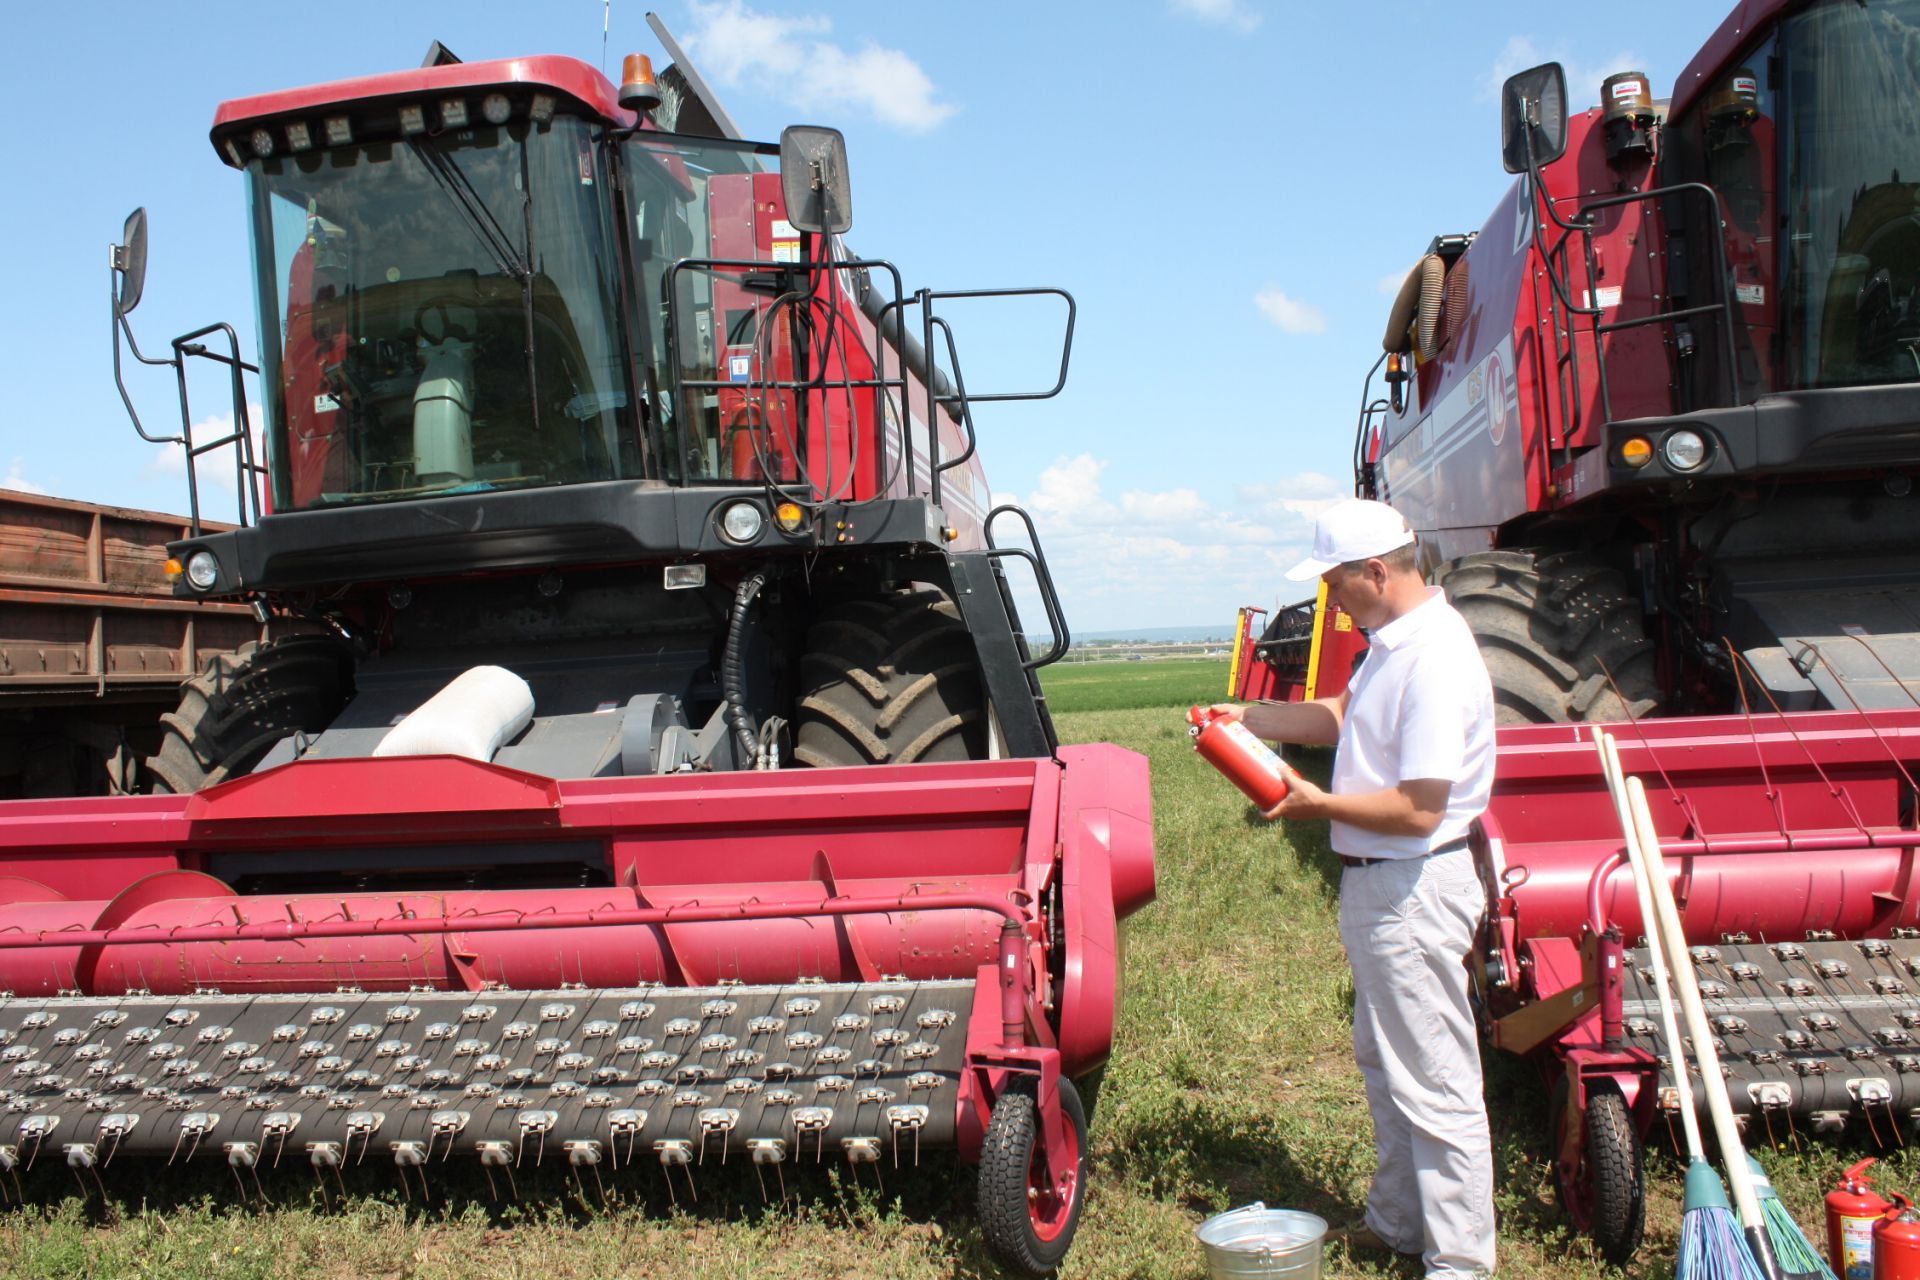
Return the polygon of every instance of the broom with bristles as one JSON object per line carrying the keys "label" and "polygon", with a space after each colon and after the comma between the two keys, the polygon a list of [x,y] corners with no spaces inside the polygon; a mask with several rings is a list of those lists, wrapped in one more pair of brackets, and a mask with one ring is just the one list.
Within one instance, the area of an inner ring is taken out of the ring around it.
{"label": "broom with bristles", "polygon": [[[1707,1019],[1682,924],[1666,874],[1657,835],[1641,780],[1625,777],[1629,809],[1659,921],[1658,932],[1667,955],[1673,987],[1689,1033],[1702,1078],[1702,1088],[1719,1145],[1741,1231],[1754,1263],[1767,1280],[1787,1280],[1774,1251],[1760,1206],[1710,1024]],[[1613,755],[1615,774],[1621,774],[1616,751]]]}
{"label": "broom with bristles", "polygon": [[1748,1159],[1769,1238],[1783,1273],[1790,1277],[1807,1277],[1811,1280],[1837,1280],[1832,1270],[1806,1237],[1776,1193],[1760,1162],[1749,1152]]}
{"label": "broom with bristles", "polygon": [[1688,1157],[1679,1253],[1675,1269],[1676,1280],[1765,1280],[1743,1239],[1722,1182],[1706,1158],[1657,923],[1648,871],[1635,830],[1612,738],[1596,728],[1594,735],[1605,778],[1624,834],[1627,853],[1649,951],[1653,980],[1671,1060]]}

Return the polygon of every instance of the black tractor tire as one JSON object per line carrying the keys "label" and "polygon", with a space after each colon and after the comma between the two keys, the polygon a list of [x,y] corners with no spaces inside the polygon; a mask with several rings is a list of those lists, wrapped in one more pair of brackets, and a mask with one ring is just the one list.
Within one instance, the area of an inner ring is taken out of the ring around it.
{"label": "black tractor tire", "polygon": [[838,602],[826,607],[811,625],[801,663],[794,757],[800,764],[821,767],[981,759],[986,757],[988,720],[975,646],[952,601],[941,591],[929,589]]}
{"label": "black tractor tire", "polygon": [[1052,1273],[1069,1251],[1084,1207],[1087,1185],[1087,1121],[1074,1083],[1063,1077],[1058,1082],[1060,1108],[1073,1137],[1075,1166],[1066,1189],[1066,1203],[1061,1203],[1061,1179],[1046,1165],[1034,1080],[1018,1079],[995,1101],[984,1142],[977,1186],[977,1207],[983,1235],[990,1252],[1009,1272],[1038,1277]]}
{"label": "black tractor tire", "polygon": [[1434,577],[1476,636],[1493,682],[1498,724],[1518,724],[1624,720],[1658,713],[1662,698],[1654,648],[1646,634],[1643,614],[1623,575],[1591,553],[1518,549],[1476,553],[1442,565]]}
{"label": "black tractor tire", "polygon": [[354,690],[354,657],[349,645],[329,635],[296,635],[263,643],[249,642],[230,655],[215,656],[201,674],[184,683],[179,708],[161,717],[161,747],[146,763],[153,793],[189,794],[249,772],[275,743],[295,732],[317,733],[333,722]]}
{"label": "black tractor tire", "polygon": [[[1604,1259],[1613,1266],[1625,1267],[1641,1244],[1645,1213],[1644,1148],[1623,1095],[1609,1083],[1594,1083],[1588,1089],[1580,1166],[1574,1169],[1554,1168],[1557,1196],[1577,1227],[1589,1236]],[[1551,1105],[1553,1118],[1552,1152],[1559,1152],[1567,1084],[1564,1075],[1555,1088]]]}

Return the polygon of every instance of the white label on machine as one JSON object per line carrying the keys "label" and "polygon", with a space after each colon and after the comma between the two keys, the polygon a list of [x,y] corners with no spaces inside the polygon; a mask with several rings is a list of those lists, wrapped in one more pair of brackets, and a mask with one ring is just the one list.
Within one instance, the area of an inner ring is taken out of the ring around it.
{"label": "white label on machine", "polygon": [[771,257],[773,261],[784,262],[798,262],[800,258],[800,234],[790,222],[784,219],[777,219],[772,223],[771,234]]}
{"label": "white label on machine", "polygon": [[1757,284],[1735,284],[1735,294],[1738,301],[1744,304],[1761,305],[1765,303],[1766,295],[1765,286]]}
{"label": "white label on machine", "polygon": [[1620,304],[1622,296],[1622,288],[1618,286],[1606,286],[1585,294],[1583,305],[1589,307],[1597,307],[1601,309],[1616,307]]}
{"label": "white label on machine", "polygon": [[752,357],[748,355],[734,355],[728,357],[728,372],[729,380],[735,382],[745,382],[750,380],[752,365]]}
{"label": "white label on machine", "polygon": [[314,412],[317,414],[337,411],[340,404],[334,395],[327,393],[320,393],[315,396],[314,403]]}

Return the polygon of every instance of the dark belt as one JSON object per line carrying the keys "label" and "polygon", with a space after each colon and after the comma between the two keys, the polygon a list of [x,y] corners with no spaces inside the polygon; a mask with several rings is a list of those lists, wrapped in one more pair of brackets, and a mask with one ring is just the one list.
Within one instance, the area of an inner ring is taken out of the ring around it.
{"label": "dark belt", "polygon": [[1396,858],[1382,857],[1374,858],[1358,857],[1342,854],[1337,855],[1341,866],[1345,868],[1364,868],[1381,863],[1390,862],[1416,861],[1424,858],[1468,848],[1470,843],[1469,837],[1463,836],[1421,854],[1406,858]]}

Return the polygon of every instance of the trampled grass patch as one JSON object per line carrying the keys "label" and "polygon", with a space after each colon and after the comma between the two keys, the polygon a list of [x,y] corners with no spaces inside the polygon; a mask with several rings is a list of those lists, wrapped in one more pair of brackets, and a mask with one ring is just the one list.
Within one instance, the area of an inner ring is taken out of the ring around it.
{"label": "trampled grass patch", "polygon": [[[1191,1229],[1209,1213],[1258,1199],[1343,1221],[1358,1215],[1372,1167],[1368,1117],[1349,1047],[1351,987],[1335,924],[1338,871],[1321,829],[1268,825],[1192,751],[1179,711],[1188,701],[1215,700],[1220,663],[1169,664],[1208,669],[1191,691],[1168,671],[1131,683],[1139,663],[1109,664],[1134,693],[1102,691],[1099,667],[1072,691],[1092,698],[1153,696],[1159,705],[1060,712],[1064,740],[1110,740],[1146,753],[1153,763],[1160,897],[1125,926],[1124,1003],[1115,1050],[1095,1110],[1091,1202],[1064,1276],[1196,1280],[1206,1271]],[[382,1280],[741,1276],[914,1278],[995,1276],[973,1221],[970,1173],[944,1154],[857,1187],[832,1168],[789,1168],[790,1205],[763,1209],[751,1169],[700,1170],[698,1203],[670,1206],[656,1174],[621,1172],[612,1209],[592,1209],[560,1168],[523,1176],[524,1203],[493,1207],[477,1174],[433,1171],[434,1203],[405,1202],[390,1168],[358,1170],[347,1201],[326,1207],[303,1161],[268,1174],[269,1208],[242,1208],[227,1169],[201,1159],[189,1172],[107,1170],[112,1201],[48,1200],[0,1216],[0,1275],[12,1277],[375,1278]],[[1559,1280],[1607,1275],[1663,1280],[1674,1272],[1681,1165],[1664,1152],[1649,1159],[1649,1236],[1636,1263],[1613,1274],[1572,1231],[1553,1199],[1546,1157],[1544,1089],[1528,1064],[1493,1056],[1489,1066],[1501,1219],[1501,1276],[1513,1280]],[[1805,1227],[1817,1228],[1819,1198],[1841,1166],[1873,1150],[1863,1133],[1838,1146],[1797,1137],[1801,1149],[1767,1157],[1776,1184]],[[1327,1276],[1417,1278],[1417,1263],[1353,1259],[1329,1250]],[[1883,1185],[1911,1192],[1920,1182],[1920,1158],[1890,1149],[1876,1173]],[[1289,753],[1305,772],[1325,771],[1325,752]],[[59,1169],[36,1171],[30,1187],[55,1186]]]}

